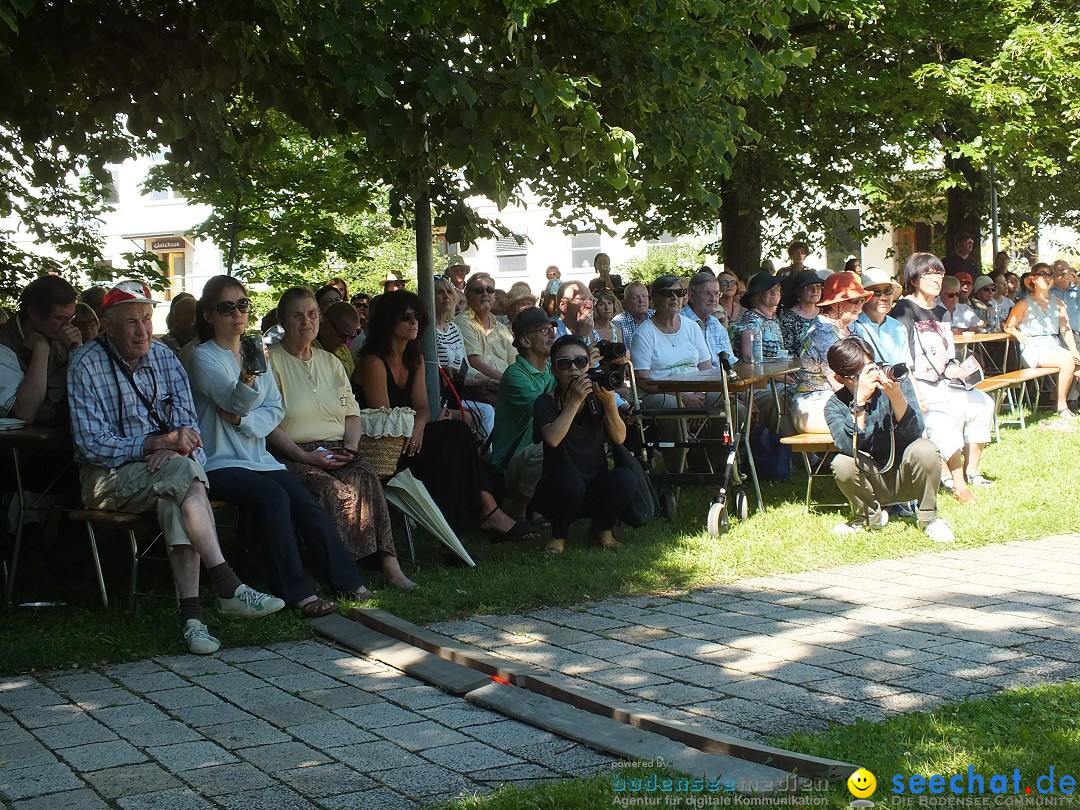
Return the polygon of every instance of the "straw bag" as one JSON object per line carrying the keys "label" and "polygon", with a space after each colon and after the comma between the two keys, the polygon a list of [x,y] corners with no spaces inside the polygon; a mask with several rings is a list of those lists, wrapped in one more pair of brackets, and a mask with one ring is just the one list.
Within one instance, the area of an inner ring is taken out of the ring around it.
{"label": "straw bag", "polygon": [[404,442],[413,433],[415,411],[410,408],[384,408],[374,409],[362,409],[360,413],[362,434],[358,444],[357,454],[371,462],[380,478],[388,478],[396,474]]}

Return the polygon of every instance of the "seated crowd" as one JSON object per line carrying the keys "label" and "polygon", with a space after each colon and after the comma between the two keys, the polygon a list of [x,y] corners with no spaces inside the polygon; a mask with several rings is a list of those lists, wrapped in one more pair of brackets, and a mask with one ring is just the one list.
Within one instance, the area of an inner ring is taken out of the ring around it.
{"label": "seated crowd", "polygon": [[[799,367],[781,387],[789,406],[784,421],[761,392],[753,401],[759,420],[782,424],[788,432],[830,433],[839,451],[832,465],[839,488],[863,518],[837,527],[838,534],[886,524],[890,514],[913,515],[931,539],[948,542],[953,532],[936,514],[939,485],[969,503],[977,488],[992,486],[979,467],[992,427],[992,400],[961,381],[954,331],[1003,331],[1017,340],[1024,364],[1056,371],[1058,414],[1071,420],[1079,358],[1080,284],[1068,263],[1036,264],[1020,280],[995,263],[995,274],[984,276],[961,249],[944,263],[928,252],[910,255],[899,280],[873,266],[829,274],[805,267],[809,247],[798,241],[790,249],[791,264],[775,274],[764,269],[746,281],[704,268],[687,279],[674,275],[624,285],[603,253],[595,258],[596,279],[564,281],[554,266],[539,297],[520,281],[503,294],[488,273],[474,272],[457,257],[435,283],[435,312],[429,313],[399,273],[388,276],[381,295],[349,294],[344,280],[287,289],[264,322],[266,356],[241,343],[255,313],[243,284],[228,275],[211,278],[199,299],[181,293],[171,299],[164,336],[153,335],[154,296],[140,281],[78,292],[60,277],[44,276],[25,286],[17,313],[0,326],[0,401],[4,415],[46,426],[71,424],[82,504],[89,508],[156,513],[168,547],[185,639],[192,653],[213,653],[220,645],[203,622],[198,599],[199,565],[205,565],[222,613],[256,617],[290,607],[311,618],[337,610],[336,602],[319,597],[305,566],[318,570],[329,592],[360,600],[371,595],[360,569],[377,571],[387,586],[417,588],[400,567],[380,475],[359,452],[363,409],[412,409],[412,433],[403,438],[398,466],[422,481],[454,532],[483,528],[497,541],[536,539],[538,515],[551,523],[550,553],[564,551],[573,520],[589,518],[588,540],[604,549],[618,546],[613,532],[635,486],[627,469],[609,468],[606,446],[624,443],[638,393],[641,410],[715,407],[717,392],[666,393],[657,384],[668,376],[704,373],[732,361],[788,361]],[[223,556],[209,499],[235,504],[250,513],[252,534],[265,552],[270,594],[244,585]],[[603,350],[632,365],[634,385],[605,386],[589,377]],[[429,401],[422,346],[427,328],[434,329],[442,391],[440,401]],[[673,419],[660,438],[674,440],[687,427]],[[717,437],[724,425],[706,423],[703,435]]]}

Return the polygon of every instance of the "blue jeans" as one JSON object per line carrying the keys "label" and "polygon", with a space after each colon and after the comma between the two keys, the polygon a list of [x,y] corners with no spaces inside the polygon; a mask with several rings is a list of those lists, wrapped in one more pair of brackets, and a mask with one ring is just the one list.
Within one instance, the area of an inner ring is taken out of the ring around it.
{"label": "blue jeans", "polygon": [[269,563],[274,593],[291,605],[311,597],[314,593],[305,577],[297,540],[303,541],[315,563],[326,572],[331,589],[336,593],[352,593],[364,585],[363,579],[335,529],[329,515],[310,492],[285,470],[255,471],[242,468],[221,468],[206,473],[210,484],[210,496],[246,508],[250,511],[255,539],[264,548]]}

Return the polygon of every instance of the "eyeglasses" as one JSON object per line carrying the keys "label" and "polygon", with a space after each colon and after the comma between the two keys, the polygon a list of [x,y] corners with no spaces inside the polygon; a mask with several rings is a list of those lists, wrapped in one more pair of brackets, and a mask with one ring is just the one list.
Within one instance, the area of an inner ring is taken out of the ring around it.
{"label": "eyeglasses", "polygon": [[222,316],[231,316],[238,310],[242,313],[248,313],[252,305],[251,299],[243,298],[236,301],[220,301],[214,308],[215,312]]}
{"label": "eyeglasses", "polygon": [[578,369],[584,369],[589,365],[590,359],[587,355],[579,355],[571,358],[567,357],[556,358],[555,363],[556,368],[561,371],[568,371],[572,366]]}
{"label": "eyeglasses", "polygon": [[671,298],[682,297],[686,295],[687,293],[686,289],[680,288],[667,288],[658,290],[656,294],[659,296],[671,299]]}
{"label": "eyeglasses", "polygon": [[554,334],[556,331],[556,327],[552,324],[546,324],[534,328],[526,334],[538,332],[548,334]]}
{"label": "eyeglasses", "polygon": [[737,287],[737,281],[727,280],[721,280],[719,283],[721,287]]}
{"label": "eyeglasses", "polygon": [[1051,274],[1047,272],[1043,271],[1037,271],[1039,272],[1034,272],[1030,274],[1033,277],[1040,277],[1049,278]]}
{"label": "eyeglasses", "polygon": [[495,289],[494,287],[482,286],[474,287],[467,289],[469,293],[480,295],[490,295],[494,293]]}
{"label": "eyeglasses", "polygon": [[940,296],[943,298],[957,298],[961,295],[958,291],[953,293],[945,293]]}
{"label": "eyeglasses", "polygon": [[945,276],[944,272],[940,270],[927,270],[920,274],[920,277],[924,277]]}
{"label": "eyeglasses", "polygon": [[361,309],[368,309],[370,304],[366,301],[354,301],[353,304],[354,308]]}
{"label": "eyeglasses", "polygon": [[399,314],[398,319],[401,322],[412,322],[423,323],[425,320],[425,316],[414,311],[405,311]]}
{"label": "eyeglasses", "polygon": [[893,296],[894,292],[891,288],[887,288],[882,290],[868,290],[868,292],[871,292],[874,297],[878,297],[887,298]]}

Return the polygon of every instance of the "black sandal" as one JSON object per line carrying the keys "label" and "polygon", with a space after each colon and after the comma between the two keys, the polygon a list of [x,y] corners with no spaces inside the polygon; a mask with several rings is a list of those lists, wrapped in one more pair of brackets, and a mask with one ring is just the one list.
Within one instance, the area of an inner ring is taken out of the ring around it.
{"label": "black sandal", "polygon": [[[492,542],[497,543],[509,541],[515,542],[540,539],[540,533],[532,524],[524,520],[518,520],[508,531],[502,532],[492,529],[486,530]],[[501,508],[497,506],[481,519],[481,525],[492,517]]]}

